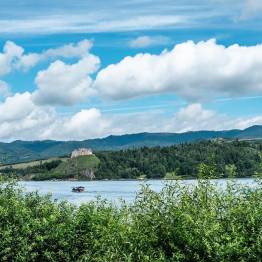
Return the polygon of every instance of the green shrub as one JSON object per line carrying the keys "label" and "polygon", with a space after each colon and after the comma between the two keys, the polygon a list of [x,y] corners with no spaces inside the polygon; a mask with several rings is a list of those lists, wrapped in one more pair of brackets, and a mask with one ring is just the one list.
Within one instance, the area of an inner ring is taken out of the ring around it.
{"label": "green shrub", "polygon": [[172,171],[174,172],[170,172],[166,173],[165,177],[164,178],[164,179],[169,180],[177,180],[182,179],[182,177],[177,175],[176,172],[177,171]]}
{"label": "green shrub", "polygon": [[55,202],[48,196],[41,196],[37,193],[26,193],[13,183],[2,183],[0,187],[0,261],[260,261],[262,254],[262,187],[259,181],[257,188],[250,189],[236,184],[231,181],[224,190],[218,189],[208,180],[199,180],[196,187],[184,186],[178,182],[166,185],[160,193],[153,192],[149,187],[142,188],[133,204],[129,205],[123,203],[117,207],[107,201],[99,199],[82,205],[78,208],[66,202]]}

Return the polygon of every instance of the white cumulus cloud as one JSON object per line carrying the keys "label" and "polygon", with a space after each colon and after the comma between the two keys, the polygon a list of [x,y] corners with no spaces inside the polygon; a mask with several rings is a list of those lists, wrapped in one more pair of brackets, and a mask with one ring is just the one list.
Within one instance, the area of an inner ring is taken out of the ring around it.
{"label": "white cumulus cloud", "polygon": [[7,41],[4,46],[3,48],[3,52],[1,53],[0,54],[0,76],[6,75],[7,74],[12,70],[16,63],[20,58],[22,55],[24,51],[24,49],[23,48],[10,41]]}
{"label": "white cumulus cloud", "polygon": [[52,105],[58,105],[69,106],[82,101],[89,95],[93,94],[94,90],[92,88],[92,80],[89,75],[93,73],[98,69],[100,62],[99,58],[93,55],[89,54],[74,64],[66,64],[59,60],[54,62],[45,70],[38,72],[35,82],[38,88],[33,94],[33,99],[35,103],[43,105],[45,104]]}
{"label": "white cumulus cloud", "polygon": [[31,99],[31,94],[27,92],[21,94],[17,92],[14,96],[8,97],[6,98],[5,102],[0,104],[0,122],[9,121],[15,121],[19,119],[23,118],[29,114],[33,109],[34,105]]}
{"label": "white cumulus cloud", "polygon": [[112,127],[112,123],[111,119],[106,118],[99,110],[95,108],[89,109],[84,109],[78,112],[71,116],[67,116],[59,117],[53,123],[50,127],[43,131],[42,135],[42,139],[45,138],[45,139],[49,138],[63,140],[80,140],[90,138],[95,138],[107,135]]}
{"label": "white cumulus cloud", "polygon": [[86,39],[76,43],[72,43],[68,44],[55,48],[48,49],[43,51],[39,53],[26,53],[23,47],[20,46],[11,41],[7,41],[3,47],[3,51],[0,55],[0,77],[9,73],[13,70],[23,70],[25,71],[30,69],[35,66],[39,63],[46,60],[50,59],[65,58],[82,58],[86,56],[89,56],[89,52],[93,45],[92,41]]}
{"label": "white cumulus cloud", "polygon": [[111,120],[108,120],[99,110],[94,108],[88,109],[84,109],[70,116],[61,115],[57,113],[54,107],[45,107],[37,105],[33,103],[32,96],[29,92],[18,93],[5,99],[5,101],[0,104],[0,141],[11,141],[19,139],[26,140],[58,139],[62,140],[83,139],[92,138],[104,135],[108,133],[112,126]]}
{"label": "white cumulus cloud", "polygon": [[142,53],[138,54],[133,57],[127,56],[117,64],[112,64],[101,70],[98,74],[95,82],[95,86],[102,95],[115,99],[124,99],[143,95],[166,92],[172,92],[189,101],[197,101],[218,96],[235,96],[256,95],[262,93],[262,45],[250,46],[240,46],[236,44],[228,47],[217,44],[215,40],[197,42],[189,41],[177,45],[170,51],[165,50],[161,54],[157,55],[146,53]]}
{"label": "white cumulus cloud", "polygon": [[30,140],[37,139],[41,138],[41,130],[47,128],[54,121],[55,113],[54,109],[50,108],[42,108],[35,106],[31,99],[31,95],[28,91],[24,93],[17,93],[14,95],[6,98],[4,102],[0,103],[0,139],[10,141],[18,139],[23,139]]}
{"label": "white cumulus cloud", "polygon": [[[167,129],[173,130],[177,128],[178,133],[179,132],[184,132],[198,130],[209,130],[228,128],[222,124],[221,123],[222,119],[224,121],[222,122],[227,122],[228,119],[224,116],[217,113],[211,110],[204,109],[201,104],[195,103],[197,104],[191,104],[186,107],[180,109],[173,117],[170,122],[170,124],[167,124]],[[219,123],[218,121],[219,118]]]}
{"label": "white cumulus cloud", "polygon": [[77,43],[72,43],[56,48],[47,49],[40,53],[33,53],[25,54],[21,56],[17,64],[17,67],[22,69],[27,70],[39,63],[39,62],[44,61],[48,59],[65,58],[81,58],[89,55],[89,52],[93,45],[92,41],[86,39],[81,41]]}

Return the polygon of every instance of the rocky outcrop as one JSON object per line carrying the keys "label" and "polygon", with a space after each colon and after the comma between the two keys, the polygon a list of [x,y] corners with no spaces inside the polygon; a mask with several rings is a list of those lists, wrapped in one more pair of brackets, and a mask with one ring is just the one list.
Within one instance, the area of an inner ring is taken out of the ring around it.
{"label": "rocky outcrop", "polygon": [[95,174],[93,169],[86,169],[82,171],[81,170],[81,175],[86,178],[90,180],[96,179],[95,178]]}

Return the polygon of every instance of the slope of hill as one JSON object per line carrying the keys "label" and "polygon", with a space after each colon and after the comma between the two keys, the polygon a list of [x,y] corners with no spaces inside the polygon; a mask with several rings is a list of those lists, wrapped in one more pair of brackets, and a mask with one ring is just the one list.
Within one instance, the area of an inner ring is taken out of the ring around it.
{"label": "slope of hill", "polygon": [[16,141],[9,143],[0,143],[0,163],[15,163],[60,156],[64,156],[70,154],[75,149],[81,147],[91,147],[92,149],[97,151],[102,150],[116,150],[135,147],[150,146],[148,147],[157,146],[168,146],[181,143],[219,138],[234,139],[262,139],[262,126],[253,126],[243,130],[212,131],[196,131],[181,133],[148,133],[130,134],[118,136],[109,136],[105,138],[85,140],[83,141],[53,141],[49,140],[43,141]]}
{"label": "slope of hill", "polygon": [[262,126],[256,125],[254,126],[252,126],[244,130],[238,134],[238,138],[249,139],[258,139],[258,138],[262,139]]}
{"label": "slope of hill", "polygon": [[41,173],[34,175],[32,179],[35,180],[61,179],[89,179],[89,180],[94,178],[94,173],[99,164],[100,160],[94,155],[89,155],[91,156],[81,156],[70,159],[70,158],[66,160],[61,162],[56,168],[51,170],[48,172]]}

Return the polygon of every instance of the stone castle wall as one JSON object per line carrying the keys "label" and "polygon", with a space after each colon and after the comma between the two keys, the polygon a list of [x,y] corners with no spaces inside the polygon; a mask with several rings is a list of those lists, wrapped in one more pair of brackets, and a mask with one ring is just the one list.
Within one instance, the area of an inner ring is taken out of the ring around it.
{"label": "stone castle wall", "polygon": [[86,156],[91,155],[93,154],[91,149],[87,148],[79,148],[81,149],[74,150],[71,155],[71,158],[74,158],[80,156]]}

